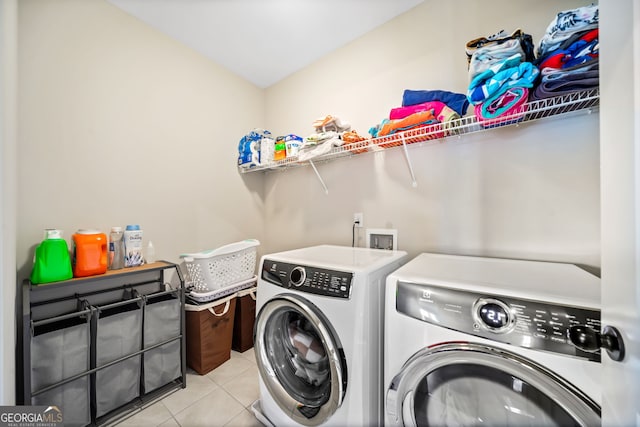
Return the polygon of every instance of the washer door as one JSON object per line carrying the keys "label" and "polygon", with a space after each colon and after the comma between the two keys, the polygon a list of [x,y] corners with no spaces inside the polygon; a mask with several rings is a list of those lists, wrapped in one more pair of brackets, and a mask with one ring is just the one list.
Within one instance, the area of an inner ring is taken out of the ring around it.
{"label": "washer door", "polygon": [[601,426],[600,407],[574,386],[547,369],[533,361],[505,350],[485,345],[469,343],[447,343],[421,350],[409,359],[400,372],[392,381],[386,394],[386,417],[396,425],[415,426],[472,425],[506,426]]}
{"label": "washer door", "polygon": [[326,318],[319,309],[306,299],[290,294],[282,294],[266,302],[256,317],[254,345],[259,372],[271,396],[282,410],[296,422],[308,426],[316,426],[327,420],[342,404],[346,390],[347,374],[343,348],[335,332]]}

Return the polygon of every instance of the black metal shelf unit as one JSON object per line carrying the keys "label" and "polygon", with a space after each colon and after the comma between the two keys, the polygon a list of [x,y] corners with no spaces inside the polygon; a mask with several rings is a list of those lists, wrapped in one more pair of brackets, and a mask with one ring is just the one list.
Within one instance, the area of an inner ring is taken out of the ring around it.
{"label": "black metal shelf unit", "polygon": [[21,404],[56,406],[61,410],[65,425],[100,425],[128,415],[171,391],[186,387],[186,358],[184,304],[184,281],[178,265],[163,261],[114,271],[99,275],[39,285],[32,285],[28,280],[23,283],[23,300],[21,329],[22,353]]}

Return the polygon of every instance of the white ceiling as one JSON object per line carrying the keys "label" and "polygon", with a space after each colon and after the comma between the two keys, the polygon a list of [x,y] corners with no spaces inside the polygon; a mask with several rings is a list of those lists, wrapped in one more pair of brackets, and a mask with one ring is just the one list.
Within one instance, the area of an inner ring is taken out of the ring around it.
{"label": "white ceiling", "polygon": [[107,0],[111,3],[155,28],[190,47],[262,88],[268,87],[325,55],[416,6],[424,0]]}

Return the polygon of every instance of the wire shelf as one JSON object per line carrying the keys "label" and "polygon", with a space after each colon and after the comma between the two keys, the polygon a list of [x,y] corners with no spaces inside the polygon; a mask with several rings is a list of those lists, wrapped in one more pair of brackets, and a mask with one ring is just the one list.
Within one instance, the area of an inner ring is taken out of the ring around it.
{"label": "wire shelf", "polygon": [[315,168],[314,163],[324,162],[338,158],[357,155],[369,152],[374,152],[410,144],[443,142],[448,138],[486,131],[500,127],[517,125],[541,119],[563,115],[574,112],[582,112],[589,113],[598,108],[599,104],[599,87],[588,90],[574,92],[560,96],[532,101],[524,104],[509,114],[498,118],[480,121],[475,115],[467,116],[444,123],[439,123],[425,126],[376,138],[371,138],[361,141],[332,148],[328,153],[301,162],[297,157],[293,157],[249,168],[239,168],[241,173],[245,173],[268,170],[281,170],[293,167],[311,165]]}

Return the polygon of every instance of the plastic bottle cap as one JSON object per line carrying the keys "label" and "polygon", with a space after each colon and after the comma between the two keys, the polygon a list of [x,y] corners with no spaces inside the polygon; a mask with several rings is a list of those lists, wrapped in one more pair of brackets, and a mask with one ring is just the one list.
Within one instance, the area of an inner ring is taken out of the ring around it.
{"label": "plastic bottle cap", "polygon": [[101,234],[101,231],[94,229],[80,229],[76,232],[77,234],[86,235]]}
{"label": "plastic bottle cap", "polygon": [[122,227],[116,226],[115,226],[111,228],[111,231],[114,232],[120,232],[122,231]]}
{"label": "plastic bottle cap", "polygon": [[62,230],[56,229],[45,229],[44,236],[45,239],[61,239],[63,238],[63,234]]}
{"label": "plastic bottle cap", "polygon": [[140,226],[136,224],[134,225],[127,225],[125,229],[131,231],[140,230]]}

